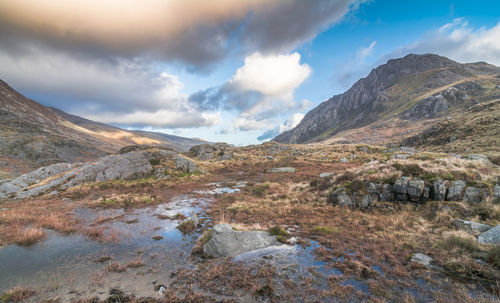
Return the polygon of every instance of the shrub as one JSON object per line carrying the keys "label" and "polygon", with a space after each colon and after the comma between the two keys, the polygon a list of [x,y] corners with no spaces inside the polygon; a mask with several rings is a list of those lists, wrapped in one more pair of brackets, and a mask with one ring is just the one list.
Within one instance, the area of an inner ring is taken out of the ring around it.
{"label": "shrub", "polygon": [[316,179],[313,179],[310,183],[310,187],[320,191],[323,191],[329,188],[331,185],[330,179],[326,178],[320,178]]}
{"label": "shrub", "polygon": [[153,159],[149,160],[149,163],[153,166],[160,164],[160,159]]}

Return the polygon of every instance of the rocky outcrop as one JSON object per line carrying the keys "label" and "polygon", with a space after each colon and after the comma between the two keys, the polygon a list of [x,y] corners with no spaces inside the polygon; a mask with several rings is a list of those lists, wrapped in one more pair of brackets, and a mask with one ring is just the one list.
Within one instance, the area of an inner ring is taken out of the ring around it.
{"label": "rocky outcrop", "polygon": [[272,246],[276,246],[280,244],[275,237],[264,231],[235,231],[230,225],[224,224],[218,224],[212,229],[210,241],[203,245],[203,250],[205,254],[214,257],[234,257],[243,253]]}
{"label": "rocky outcrop", "polygon": [[481,203],[491,198],[495,199],[494,192],[498,185],[495,186],[491,196],[488,188],[480,188],[473,186],[467,186],[466,182],[462,180],[450,181],[438,180],[431,183],[415,177],[401,177],[392,184],[363,182],[359,183],[354,192],[343,187],[337,187],[331,191],[328,200],[332,204],[354,208],[369,208],[374,206],[375,202],[396,202],[405,203],[409,202],[420,203],[424,203],[431,200],[444,201],[461,201],[471,203]]}
{"label": "rocky outcrop", "polygon": [[193,146],[189,151],[189,156],[202,160],[227,160],[232,158],[233,156],[230,145],[226,143],[215,143],[213,144],[204,144]]}
{"label": "rocky outcrop", "polygon": [[177,170],[189,173],[194,172],[198,170],[197,166],[190,160],[170,150],[152,149],[154,150],[139,150],[121,154],[104,157],[94,162],[70,164],[64,163],[56,164],[41,168],[13,180],[0,185],[0,198],[11,197],[20,199],[35,196],[46,192],[58,189],[65,189],[88,182],[97,182],[113,180],[130,180],[148,177],[154,174],[154,169],[152,163],[160,163],[162,160],[173,161]]}
{"label": "rocky outcrop", "polygon": [[276,168],[272,168],[267,170],[268,173],[292,173],[296,171],[296,169],[292,167],[280,167]]}

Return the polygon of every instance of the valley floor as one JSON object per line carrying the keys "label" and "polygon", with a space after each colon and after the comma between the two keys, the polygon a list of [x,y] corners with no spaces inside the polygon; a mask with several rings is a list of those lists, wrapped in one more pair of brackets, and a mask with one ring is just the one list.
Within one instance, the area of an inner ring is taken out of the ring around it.
{"label": "valley floor", "polygon": [[[469,186],[494,186],[500,168],[488,160],[450,160],[449,155],[413,152],[397,156],[398,152],[378,147],[347,145],[317,146],[286,146],[271,144],[235,149],[233,159],[222,161],[198,161],[207,174],[190,174],[159,180],[150,178],[132,181],[109,181],[82,185],[57,194],[22,200],[0,200],[0,256],[0,302],[374,302],[499,302],[500,291],[500,250],[498,246],[477,243],[477,233],[456,227],[456,219],[470,220],[494,226],[500,224],[500,204],[492,198],[482,203],[428,200],[423,203],[375,201],[367,208],[343,207],[332,202],[331,192],[341,187],[354,198],[358,193],[353,186],[359,183],[385,179],[393,180],[409,173],[425,174],[426,183],[447,175],[450,180],[465,178]],[[209,229],[220,223],[229,223],[236,230],[268,230],[284,244],[229,258],[207,258],[201,249]],[[414,262],[416,252],[433,258],[429,264]],[[270,173],[270,168],[293,167],[295,172]],[[319,173],[331,173],[331,177],[319,178]]]}

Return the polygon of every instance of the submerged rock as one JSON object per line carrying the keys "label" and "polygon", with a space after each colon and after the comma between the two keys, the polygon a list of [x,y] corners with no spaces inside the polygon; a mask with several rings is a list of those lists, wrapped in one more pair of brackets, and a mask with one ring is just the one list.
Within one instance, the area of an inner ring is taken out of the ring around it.
{"label": "submerged rock", "polygon": [[478,242],[484,244],[500,244],[500,224],[496,226],[481,234],[478,238]]}
{"label": "submerged rock", "polygon": [[219,224],[214,226],[212,231],[210,240],[205,244],[203,246],[204,253],[213,257],[233,257],[241,254],[247,252],[271,246],[276,246],[280,244],[275,237],[264,231],[237,231],[227,224]]}

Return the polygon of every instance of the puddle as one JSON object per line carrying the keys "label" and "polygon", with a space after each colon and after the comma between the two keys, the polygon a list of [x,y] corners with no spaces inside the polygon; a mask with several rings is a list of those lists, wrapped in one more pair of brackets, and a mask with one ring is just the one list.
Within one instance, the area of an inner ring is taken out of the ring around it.
{"label": "puddle", "polygon": [[[200,218],[206,218],[203,212],[204,206],[213,199],[213,195],[233,192],[240,189],[225,187],[221,184],[215,184],[212,189],[197,193],[196,197],[187,195],[175,197],[168,202],[149,208],[127,210],[123,209],[96,209],[82,208],[76,210],[75,215],[84,221],[87,228],[92,228],[93,222],[102,221],[95,228],[103,229],[103,234],[120,240],[115,243],[100,243],[80,234],[62,235],[50,230],[46,230],[47,236],[45,240],[30,247],[11,245],[0,249],[0,293],[8,290],[17,285],[21,285],[36,289],[45,297],[60,297],[63,302],[79,296],[105,296],[110,288],[118,285],[122,289],[140,296],[153,296],[158,294],[154,290],[154,285],[158,282],[167,283],[166,279],[180,267],[188,269],[195,268],[190,256],[199,233],[184,235],[176,228],[182,219],[174,219],[177,214],[189,217],[195,214]],[[119,263],[122,267],[139,258],[145,265],[135,268],[127,268],[125,273],[107,272],[107,268],[110,263]],[[104,256],[112,258],[102,263],[95,261]]]}

